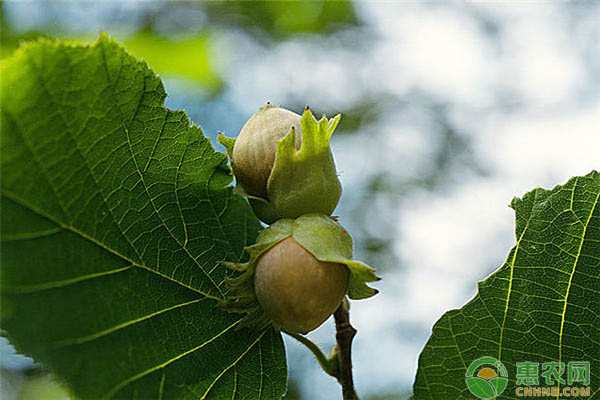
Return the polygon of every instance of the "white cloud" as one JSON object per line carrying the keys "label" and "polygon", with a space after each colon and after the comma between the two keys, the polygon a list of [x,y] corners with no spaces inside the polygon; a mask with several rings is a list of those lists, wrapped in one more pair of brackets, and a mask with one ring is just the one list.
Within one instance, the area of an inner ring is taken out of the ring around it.
{"label": "white cloud", "polygon": [[494,169],[498,177],[509,183],[514,193],[519,193],[537,186],[549,187],[567,180],[570,176],[587,174],[591,169],[600,169],[600,103],[590,103],[583,109],[564,109],[562,113],[522,114],[508,116],[500,114],[492,118],[483,126],[482,135],[476,137],[476,150]]}
{"label": "white cloud", "polygon": [[495,79],[493,58],[495,53],[481,34],[475,21],[466,14],[457,13],[453,8],[432,8],[427,6],[404,2],[391,4],[371,3],[372,13],[377,20],[372,24],[377,27],[383,36],[382,44],[375,49],[374,59],[384,75],[379,81],[383,86],[402,94],[414,87],[447,100],[470,103],[490,102],[488,94]]}

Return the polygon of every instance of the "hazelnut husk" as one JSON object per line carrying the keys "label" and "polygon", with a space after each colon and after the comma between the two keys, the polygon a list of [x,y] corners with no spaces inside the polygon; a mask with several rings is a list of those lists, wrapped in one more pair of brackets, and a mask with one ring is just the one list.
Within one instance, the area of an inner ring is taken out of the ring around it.
{"label": "hazelnut husk", "polygon": [[266,104],[247,121],[236,140],[219,135],[219,142],[225,146],[231,161],[231,168],[237,180],[236,191],[248,199],[256,216],[269,225],[281,218],[296,218],[309,213],[332,214],[338,204],[342,191],[330,146],[330,139],[340,119],[339,115],[329,120],[323,116],[318,122],[307,107],[302,116],[271,104]]}

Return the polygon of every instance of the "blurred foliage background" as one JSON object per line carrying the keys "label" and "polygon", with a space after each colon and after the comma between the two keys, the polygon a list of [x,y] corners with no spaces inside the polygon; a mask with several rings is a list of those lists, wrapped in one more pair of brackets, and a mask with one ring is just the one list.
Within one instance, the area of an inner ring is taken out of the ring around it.
{"label": "blurred foliage background", "polygon": [[[354,356],[357,387],[364,400],[403,399],[409,396],[418,356],[432,325],[447,309],[460,306],[476,293],[475,283],[500,266],[513,242],[512,213],[505,206],[511,198],[539,185],[552,186],[599,165],[594,149],[600,148],[597,134],[600,85],[600,7],[596,1],[519,3],[481,2],[476,3],[311,1],[139,1],[109,2],[29,0],[0,2],[0,60],[10,56],[21,42],[43,37],[92,42],[105,30],[162,76],[169,96],[165,104],[171,109],[184,109],[221,152],[215,138],[219,130],[232,138],[262,103],[270,101],[299,112],[308,102],[315,114],[344,114],[332,143],[345,191],[337,213],[356,240],[356,258],[375,266],[383,279],[377,298],[353,305],[353,321],[358,330]],[[67,396],[58,383],[31,359],[16,354],[5,338],[0,338],[1,398],[6,399],[61,399]],[[290,377],[288,399],[330,399],[340,395],[336,382],[322,373],[310,353],[287,339]],[[310,336],[326,349],[335,342],[331,320]]]}

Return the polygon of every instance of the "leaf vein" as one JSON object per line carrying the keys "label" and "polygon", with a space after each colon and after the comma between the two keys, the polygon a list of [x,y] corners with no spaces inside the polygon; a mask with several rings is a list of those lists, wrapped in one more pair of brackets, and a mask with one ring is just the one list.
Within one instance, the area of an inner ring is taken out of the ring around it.
{"label": "leaf vein", "polygon": [[81,282],[101,277],[118,273],[131,269],[134,266],[130,264],[126,266],[112,270],[99,272],[63,280],[49,282],[33,285],[27,285],[3,288],[5,290],[9,293],[22,294],[31,293],[63,287],[75,284]]}
{"label": "leaf vein", "polygon": [[[156,366],[150,368],[135,375],[130,377],[118,384],[109,391],[105,397],[110,398],[121,389],[127,385],[155,371],[165,367],[178,360],[202,348],[215,340],[230,330],[241,322],[241,320],[237,320],[237,321],[227,327],[212,338],[195,347],[180,354]],[[252,347],[251,345],[248,350]]]}
{"label": "leaf vein", "polygon": [[147,320],[164,313],[193,304],[197,303],[206,299],[206,297],[201,298],[168,307],[129,321],[124,322],[114,326],[92,334],[81,337],[61,340],[53,343],[51,347],[60,348],[73,345],[78,345],[92,341],[99,338],[110,334],[140,322]]}

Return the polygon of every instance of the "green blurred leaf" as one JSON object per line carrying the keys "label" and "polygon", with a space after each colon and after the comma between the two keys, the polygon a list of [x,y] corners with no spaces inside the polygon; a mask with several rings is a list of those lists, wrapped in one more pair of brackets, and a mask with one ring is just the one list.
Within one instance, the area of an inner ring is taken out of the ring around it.
{"label": "green blurred leaf", "polygon": [[210,58],[211,53],[210,46],[211,38],[209,34],[205,33],[190,39],[180,40],[173,40],[159,36],[149,30],[142,30],[131,38],[125,41],[125,47],[137,56],[143,58],[156,72],[173,74],[199,82],[208,92],[218,92],[222,86],[222,81],[211,65]]}
{"label": "green blurred leaf", "polygon": [[[215,70],[210,60],[211,52],[210,44],[211,36],[207,33],[189,39],[175,40],[168,39],[146,30],[142,30],[124,42],[126,48],[136,56],[143,59],[156,73],[167,74],[194,81],[209,93],[216,93],[222,89],[223,83],[219,75]],[[42,38],[52,38],[46,34],[34,31],[21,34],[6,33],[1,36],[0,59],[10,56],[18,47],[22,43],[38,40]],[[91,43],[94,38],[86,37],[70,37],[70,39],[85,43]]]}
{"label": "green blurred leaf", "polygon": [[209,15],[211,23],[216,22],[237,27],[243,27],[249,31],[257,33],[266,33],[272,38],[278,40],[300,33],[330,33],[345,27],[359,25],[351,0],[340,0],[334,1],[326,0],[300,1],[296,0],[284,1],[257,1],[253,2],[234,0],[229,1],[216,1],[204,2],[205,11]]}
{"label": "green blurred leaf", "polygon": [[589,361],[592,367],[591,386],[592,392],[600,387],[600,374],[594,372],[600,364],[600,346],[598,342],[600,327],[600,173],[593,172],[586,176],[573,178],[564,185],[548,190],[538,188],[528,193],[521,199],[513,199],[511,206],[516,212],[516,245],[511,251],[504,265],[487,279],[479,283],[479,291],[475,298],[461,309],[448,312],[434,325],[432,335],[421,354],[414,390],[414,399],[473,399],[465,383],[465,373],[469,363],[482,356],[491,356],[501,361],[508,368],[509,384],[501,399],[518,398],[515,394],[516,362],[577,361]]}
{"label": "green blurred leaf", "polygon": [[225,269],[218,264],[221,260],[240,261],[244,246],[253,242],[260,226],[244,199],[232,193],[225,155],[216,153],[199,128],[191,124],[184,112],[167,111],[163,106],[166,95],[161,80],[143,63],[136,60],[104,34],[93,46],[46,41],[29,44],[3,63],[1,88],[2,114],[1,136],[2,198],[2,326],[17,349],[50,367],[79,399],[113,398],[280,398],[285,391],[286,377],[285,353],[280,335],[271,330],[253,334],[236,328],[240,318],[213,308],[224,295]]}

